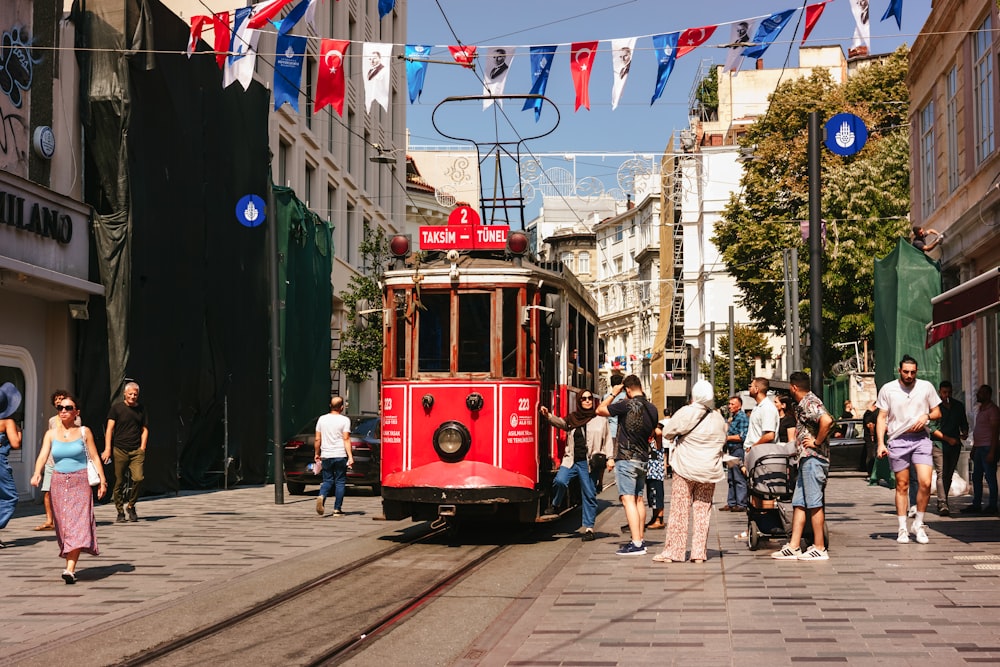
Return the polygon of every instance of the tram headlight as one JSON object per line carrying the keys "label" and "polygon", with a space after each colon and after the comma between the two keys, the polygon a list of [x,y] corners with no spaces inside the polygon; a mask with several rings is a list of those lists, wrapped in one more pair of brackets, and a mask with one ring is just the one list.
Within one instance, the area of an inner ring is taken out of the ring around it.
{"label": "tram headlight", "polygon": [[449,421],[441,424],[436,430],[433,437],[434,447],[441,459],[448,462],[455,462],[461,460],[467,453],[471,445],[471,434],[465,425],[456,421]]}
{"label": "tram headlight", "polygon": [[512,232],[508,235],[507,250],[513,255],[519,256],[523,255],[527,252],[529,245],[528,235],[521,231],[515,231],[517,232]]}

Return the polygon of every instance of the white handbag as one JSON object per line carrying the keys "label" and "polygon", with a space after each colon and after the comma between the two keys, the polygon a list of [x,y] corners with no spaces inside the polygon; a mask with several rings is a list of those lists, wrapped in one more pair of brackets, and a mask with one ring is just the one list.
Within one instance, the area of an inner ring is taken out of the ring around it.
{"label": "white handbag", "polygon": [[96,466],[92,460],[88,456],[87,465],[87,471],[89,484],[92,486],[97,486],[100,482],[100,476],[97,470]]}

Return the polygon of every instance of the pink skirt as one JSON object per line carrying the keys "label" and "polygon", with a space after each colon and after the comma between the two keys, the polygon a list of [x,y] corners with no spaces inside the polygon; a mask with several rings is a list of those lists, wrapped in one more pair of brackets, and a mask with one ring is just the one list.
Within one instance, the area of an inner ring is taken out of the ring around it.
{"label": "pink skirt", "polygon": [[50,495],[57,539],[60,549],[60,558],[78,549],[93,555],[100,555],[96,537],[96,527],[93,508],[93,488],[89,485],[87,469],[71,473],[53,472]]}

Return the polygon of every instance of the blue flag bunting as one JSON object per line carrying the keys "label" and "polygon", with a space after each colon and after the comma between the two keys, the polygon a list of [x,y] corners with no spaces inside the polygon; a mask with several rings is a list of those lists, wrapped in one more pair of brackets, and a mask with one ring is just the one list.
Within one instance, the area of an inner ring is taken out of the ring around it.
{"label": "blue flag bunting", "polygon": [[408,90],[410,103],[414,103],[421,95],[424,83],[427,66],[427,62],[423,62],[429,58],[431,46],[427,45],[405,45],[405,54]]}
{"label": "blue flag bunting", "polygon": [[896,19],[898,29],[901,29],[901,21],[903,0],[890,0],[890,3],[884,15],[882,16],[881,21],[887,20],[890,16]]}
{"label": "blue flag bunting", "polygon": [[297,113],[299,109],[298,102],[302,69],[307,41],[307,37],[282,34],[276,39],[276,55],[274,63],[274,110],[278,110],[285,102],[289,103]]}
{"label": "blue flag bunting", "polygon": [[661,96],[676,61],[677,44],[680,32],[653,36],[654,52],[658,62],[658,69],[656,86],[650,103],[651,105]]}
{"label": "blue flag bunting", "polygon": [[387,14],[391,12],[394,8],[395,0],[378,0],[378,6],[380,21]]}
{"label": "blue flag bunting", "polygon": [[[302,0],[278,23],[278,36],[279,38],[289,32],[298,22],[305,13],[310,3],[310,0]],[[278,54],[282,53],[279,49]]]}
{"label": "blue flag bunting", "polygon": [[[558,46],[535,46],[530,48],[530,59],[533,82],[530,94],[535,95],[544,95],[553,59]],[[522,110],[534,109],[536,123],[539,119],[543,103],[542,99],[527,99]]]}
{"label": "blue flag bunting", "polygon": [[752,58],[760,58],[781,32],[791,17],[798,10],[794,9],[789,9],[774,14],[762,20],[757,29],[752,41],[756,45],[745,47],[742,56]]}

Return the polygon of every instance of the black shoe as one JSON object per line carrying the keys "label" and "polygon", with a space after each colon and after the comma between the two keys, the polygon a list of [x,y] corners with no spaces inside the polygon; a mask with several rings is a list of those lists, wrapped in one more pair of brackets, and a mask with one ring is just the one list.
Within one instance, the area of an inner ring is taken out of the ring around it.
{"label": "black shoe", "polygon": [[559,514],[557,510],[554,506],[550,505],[545,508],[546,509],[542,512],[542,516],[555,516]]}
{"label": "black shoe", "polygon": [[594,531],[591,529],[586,529],[582,536],[582,541],[592,541],[596,540]]}
{"label": "black shoe", "polygon": [[981,506],[977,505],[971,505],[967,507],[960,510],[961,513],[977,514],[982,512]]}
{"label": "black shoe", "polygon": [[125,523],[127,520],[124,512],[123,511],[119,511],[117,515],[116,523]]}
{"label": "black shoe", "polygon": [[630,528],[628,524],[625,524],[620,526],[620,531],[622,535],[626,535],[630,534]]}
{"label": "black shoe", "polygon": [[938,509],[939,516],[945,517],[950,516],[950,508],[946,505],[941,505]]}
{"label": "black shoe", "polygon": [[127,508],[128,520],[130,522],[137,522],[138,518],[134,507],[129,507],[131,508]]}

